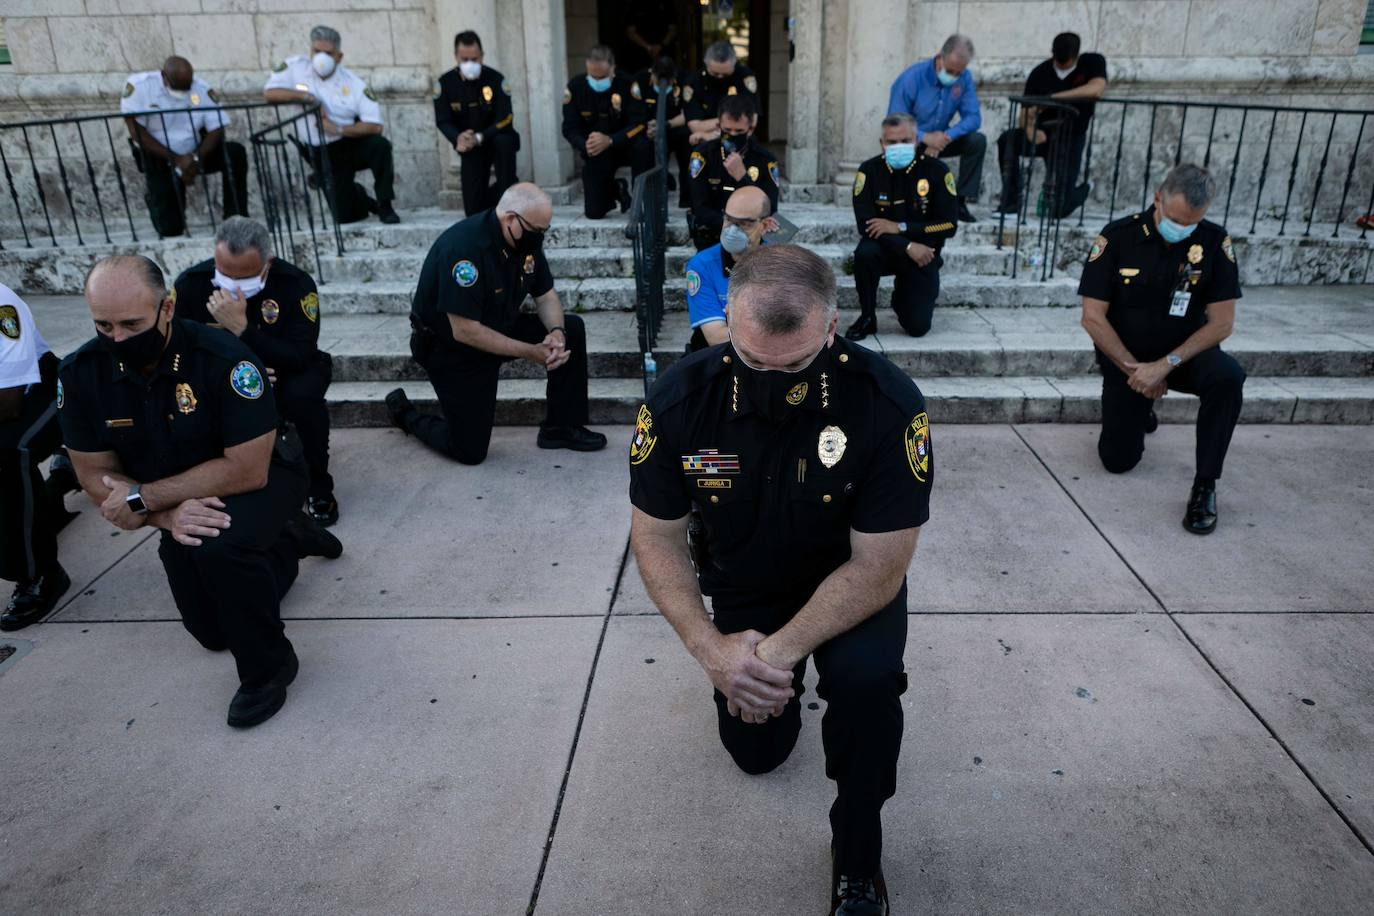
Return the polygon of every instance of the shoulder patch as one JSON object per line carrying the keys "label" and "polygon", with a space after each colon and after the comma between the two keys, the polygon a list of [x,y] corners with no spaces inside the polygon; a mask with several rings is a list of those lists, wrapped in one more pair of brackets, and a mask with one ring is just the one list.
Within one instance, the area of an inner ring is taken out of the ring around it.
{"label": "shoulder patch", "polygon": [[565,87],[563,95],[563,99],[562,103],[565,105],[570,104],[572,100],[572,92],[570,87]]}
{"label": "shoulder patch", "polygon": [[377,101],[376,96],[370,86],[365,86],[363,92],[364,96],[371,101]]}
{"label": "shoulder patch", "polygon": [[477,282],[479,275],[476,265],[471,260],[461,260],[453,266],[452,273],[455,282],[461,287],[467,288],[472,286]]}
{"label": "shoulder patch", "polygon": [[219,103],[219,97],[215,89],[211,88],[212,89],[207,89],[207,94],[211,101]]}
{"label": "shoulder patch", "polygon": [[704,168],[705,164],[704,156],[699,152],[694,151],[691,155],[689,168],[690,176],[694,179],[698,177]]}
{"label": "shoulder patch", "polygon": [[1108,244],[1106,237],[1098,234],[1091,247],[1088,259],[1089,264],[1099,259],[1106,249]]}
{"label": "shoulder patch", "polygon": [[928,480],[930,460],[929,447],[929,423],[927,413],[923,411],[915,416],[906,429],[904,435],[905,450],[910,468],[917,481],[924,483]]}
{"label": "shoulder patch", "polygon": [[300,307],[307,318],[312,322],[318,322],[319,314],[318,296],[316,292],[312,291],[300,300]]}
{"label": "shoulder patch", "polygon": [[1233,243],[1231,238],[1228,234],[1223,240],[1221,244],[1221,248],[1227,259],[1234,263],[1236,262],[1233,247]]}
{"label": "shoulder patch", "polygon": [[770,161],[768,165],[768,172],[775,185],[780,185],[778,163],[775,161]]}
{"label": "shoulder patch", "polygon": [[956,184],[954,176],[952,172],[946,170],[944,177],[944,185],[951,196],[957,196]]}
{"label": "shoulder patch", "polygon": [[262,375],[251,361],[245,360],[235,365],[230,372],[229,385],[235,393],[246,399],[257,400],[262,396],[264,388]]}
{"label": "shoulder patch", "polygon": [[501,83],[500,88],[502,93],[508,96],[511,95],[509,85],[507,80],[503,79]]}
{"label": "shoulder patch", "polygon": [[0,306],[0,334],[11,340],[19,340],[22,334],[22,329],[17,309],[12,305]]}
{"label": "shoulder patch", "polygon": [[687,289],[689,297],[694,297],[699,293],[701,286],[701,279],[700,275],[696,270],[688,269],[686,273]]}
{"label": "shoulder patch", "polygon": [[866,174],[861,170],[856,172],[853,190],[853,196],[858,197],[863,192],[866,182]]}
{"label": "shoulder patch", "polygon": [[126,83],[122,91],[122,98],[130,98],[135,92],[135,88],[132,82],[126,82]]}
{"label": "shoulder patch", "polygon": [[276,64],[273,68],[273,72],[283,72],[287,70],[288,65],[286,61],[282,60]]}
{"label": "shoulder patch", "polygon": [[757,80],[752,74],[743,79],[744,88],[751,94],[757,94],[758,88]]}
{"label": "shoulder patch", "polygon": [[657,441],[657,436],[653,435],[653,418],[647,405],[641,405],[637,415],[635,429],[630,446],[630,465],[635,466],[642,464],[651,454]]}

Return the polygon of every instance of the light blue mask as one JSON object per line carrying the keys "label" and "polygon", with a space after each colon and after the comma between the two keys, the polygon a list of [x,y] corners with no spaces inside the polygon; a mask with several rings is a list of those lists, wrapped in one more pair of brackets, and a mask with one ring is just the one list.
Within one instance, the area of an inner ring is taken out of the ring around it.
{"label": "light blue mask", "polygon": [[915,143],[894,143],[884,148],[884,156],[887,163],[893,170],[902,170],[911,165],[915,157]]}
{"label": "light blue mask", "polygon": [[587,82],[591,89],[598,93],[603,93],[609,90],[612,84],[612,79],[610,76],[600,79],[595,79],[588,75]]}
{"label": "light blue mask", "polygon": [[1170,244],[1175,244],[1187,238],[1194,232],[1197,224],[1189,225],[1179,224],[1165,217],[1161,214],[1158,227],[1161,237]]}
{"label": "light blue mask", "polygon": [[959,76],[953,76],[941,69],[936,71],[936,76],[939,83],[946,87],[950,87],[956,84],[960,78]]}

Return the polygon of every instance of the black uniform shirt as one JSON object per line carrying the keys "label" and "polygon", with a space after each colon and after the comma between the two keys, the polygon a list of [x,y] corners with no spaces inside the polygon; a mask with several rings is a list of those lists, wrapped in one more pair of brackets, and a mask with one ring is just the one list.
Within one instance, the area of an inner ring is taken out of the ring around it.
{"label": "black uniform shirt", "polygon": [[611,88],[605,92],[597,92],[592,89],[585,75],[574,76],[567,85],[563,98],[563,116],[562,133],[577,153],[585,156],[585,144],[590,133],[599,132],[609,136],[613,147],[619,147],[645,131],[643,111],[633,96],[631,78],[617,74],[613,77]]}
{"label": "black uniform shirt", "polygon": [[[1165,356],[1205,324],[1208,304],[1242,297],[1231,239],[1223,227],[1204,219],[1187,239],[1169,246],[1158,234],[1152,208],[1109,224],[1096,239],[1084,267],[1078,290],[1079,295],[1109,302],[1107,318],[1128,350],[1139,360],[1152,361]],[[1187,292],[1188,302],[1175,307],[1175,292]]]}
{"label": "black uniform shirt", "polygon": [[[319,301],[316,284],[308,273],[278,257],[272,261],[264,290],[248,300],[245,311],[248,325],[239,339],[249,347],[262,364],[270,367],[280,375],[289,375],[305,369],[316,355],[320,329]],[[207,303],[215,289],[212,283],[215,267],[213,259],[208,259],[187,269],[177,278],[173,287],[177,316],[205,324],[218,326],[208,310]]]}
{"label": "black uniform shirt", "polygon": [[64,360],[59,370],[58,407],[64,441],[69,448],[83,452],[115,452],[126,474],[143,483],[163,479],[224,455],[225,450],[252,440],[277,429],[277,411],[262,365],[244,343],[227,332],[175,317],[171,323],[171,338],[153,375],[148,378],[118,362],[94,338]]}
{"label": "black uniform shirt", "polygon": [[860,164],[853,187],[853,207],[860,236],[864,238],[868,219],[879,218],[906,224],[906,230],[899,234],[886,234],[878,237],[877,242],[892,253],[902,253],[910,241],[924,244],[938,251],[957,231],[957,196],[954,176],[946,165],[934,156],[919,156],[904,170],[894,171],[880,154]]}
{"label": "black uniform shirt", "polygon": [[434,101],[436,126],[451,144],[455,144],[460,133],[470,129],[483,135],[484,142],[495,132],[513,132],[512,102],[505,79],[499,71],[484,65],[477,80],[464,80],[456,67],[439,77],[439,92]]}
{"label": "black uniform shirt", "polygon": [[929,426],[922,394],[912,380],[884,358],[842,338],[821,355],[810,385],[795,387],[786,400],[793,405],[779,424],[765,422],[751,409],[746,386],[737,380],[738,358],[728,342],[687,356],[663,375],[640,410],[630,449],[630,500],[642,512],[665,521],[683,517],[694,503],[701,511],[710,535],[712,567],[702,572],[703,587],[717,596],[723,589],[791,596],[807,595],[850,556],[849,531],[880,533],[920,526],[928,519],[933,466]]}
{"label": "black uniform shirt", "polygon": [[477,321],[501,333],[509,331],[526,296],[538,297],[553,289],[553,278],[543,252],[521,257],[506,245],[494,210],[487,210],[462,220],[443,232],[431,247],[422,268],[412,310],[431,331],[447,342],[453,338],[447,315],[451,314]]}
{"label": "black uniform shirt", "polygon": [[[1053,60],[1047,60],[1036,66],[1029,74],[1025,86],[1024,94],[1028,96],[1049,96],[1055,93],[1080,87],[1095,78],[1107,78],[1107,66],[1105,57],[1097,53],[1084,53],[1078,58],[1075,69],[1062,79],[1055,73]],[[1079,111],[1074,123],[1074,135],[1086,134],[1095,109],[1095,101],[1063,99],[1058,100],[1072,105]],[[1044,113],[1041,120],[1052,120],[1057,116],[1053,111]]]}
{"label": "black uniform shirt", "polygon": [[[633,100],[642,106],[643,119],[646,123],[657,118],[657,107],[660,97],[655,88],[657,81],[652,70],[643,70],[634,77],[631,86],[631,95]],[[666,121],[670,121],[684,111],[682,99],[683,89],[683,73],[679,71],[670,90],[665,95],[667,103]]]}
{"label": "black uniform shirt", "polygon": [[745,93],[758,97],[758,81],[749,67],[737,64],[732,75],[728,77],[713,77],[703,68],[691,76],[683,90],[683,98],[686,104],[687,121],[710,120],[718,117],[719,102],[724,96]]}
{"label": "black uniform shirt", "polygon": [[736,180],[724,167],[726,156],[722,143],[723,137],[700,145],[693,150],[689,162],[690,197],[693,210],[699,209],[722,212],[731,193],[741,187],[755,186],[767,193],[772,205],[770,213],[776,213],[779,200],[778,165],[776,156],[750,136],[747,145],[741,154],[746,170],[742,179]]}

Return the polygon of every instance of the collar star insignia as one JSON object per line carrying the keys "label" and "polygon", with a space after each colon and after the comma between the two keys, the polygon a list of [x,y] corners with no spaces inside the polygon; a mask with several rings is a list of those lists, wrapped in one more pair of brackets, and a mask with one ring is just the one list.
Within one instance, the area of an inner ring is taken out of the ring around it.
{"label": "collar star insignia", "polygon": [[828,408],[829,404],[828,379],[828,373],[822,372],[820,377],[821,383],[821,405],[823,409]]}
{"label": "collar star insignia", "polygon": [[732,377],[732,413],[739,413],[738,400],[739,387],[738,382],[738,375]]}

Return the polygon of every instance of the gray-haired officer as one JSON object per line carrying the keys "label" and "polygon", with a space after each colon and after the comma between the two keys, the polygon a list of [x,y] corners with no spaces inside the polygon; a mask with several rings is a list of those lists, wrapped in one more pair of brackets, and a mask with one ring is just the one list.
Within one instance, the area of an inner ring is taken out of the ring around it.
{"label": "gray-haired officer", "polygon": [[300,436],[310,474],[307,505],[310,515],[324,527],[338,521],[339,510],[329,469],[330,422],[325,395],[332,379],[332,356],[318,348],[321,325],[321,312],[316,284],[310,274],[273,254],[271,234],[265,225],[245,217],[235,217],[221,223],[215,238],[213,256],[188,268],[176,279],[173,290],[180,317],[221,327],[245,342],[274,377],[273,392],[281,418],[294,424]]}
{"label": "gray-haired officer", "polygon": [[1216,181],[1208,171],[1190,163],[1174,167],[1163,180],[1149,209],[1109,224],[1096,239],[1087,258],[1078,292],[1083,298],[1083,325],[1094,343],[1103,378],[1102,429],[1097,449],[1107,471],[1121,474],[1134,468],[1143,454],[1145,434],[1155,429],[1154,403],[1170,389],[1196,394],[1201,400],[1197,419],[1196,472],[1182,525],[1194,534],[1208,534],[1217,526],[1216,485],[1241,409],[1245,370],[1218,346],[1232,333],[1240,290],[1233,245],[1224,227],[1203,219],[1216,191]]}
{"label": "gray-haired officer", "polygon": [[62,362],[59,372],[57,403],[63,437],[82,488],[110,523],[125,531],[152,526],[163,530],[158,552],[185,627],[207,650],[232,652],[242,684],[229,705],[228,725],[245,728],[267,720],[281,708],[299,664],[280,617],[280,601],[296,578],[299,560],[307,556],[339,557],[342,545],[300,510],[308,475],[294,433],[279,434],[276,406],[262,365],[246,345],[227,332],[177,318],[160,268],[145,256],[114,256],[99,261],[87,276],[84,292],[98,335]]}
{"label": "gray-haired officer", "polygon": [[[828,774],[838,786],[830,812],[833,860],[831,912],[840,916],[888,913],[881,863],[881,808],[895,792],[902,731],[907,598],[906,573],[928,514],[933,471],[928,419],[921,393],[911,379],[880,355],[837,337],[836,280],[826,261],[797,245],[766,245],[741,256],[730,277],[729,342],[693,353],[663,375],[640,410],[629,451],[633,548],[649,594],[713,684],[721,742],[741,770],[754,775],[770,772],[789,757],[798,736],[806,659],[813,656],[819,675],[817,693],[828,702],[821,729]],[[690,510],[700,510],[710,541],[710,561],[694,576],[686,535]],[[711,595],[715,619],[709,617],[701,595]]]}

